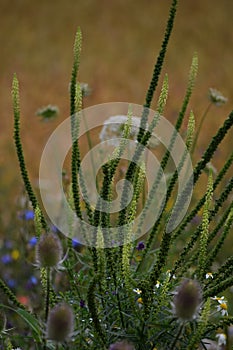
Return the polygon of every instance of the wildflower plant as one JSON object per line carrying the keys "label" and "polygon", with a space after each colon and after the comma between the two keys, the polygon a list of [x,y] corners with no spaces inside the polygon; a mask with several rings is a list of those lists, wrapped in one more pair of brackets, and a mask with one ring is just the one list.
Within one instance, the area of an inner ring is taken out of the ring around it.
{"label": "wildflower plant", "polygon": [[[74,59],[69,90],[70,94],[70,117],[68,121],[70,134],[72,151],[71,158],[70,181],[65,187],[63,163],[58,175],[52,172],[54,158],[57,167],[59,149],[53,149],[54,153],[49,154],[49,168],[54,184],[58,183],[66,188],[65,195],[59,203],[54,200],[48,211],[45,195],[41,191],[42,205],[31,184],[25,162],[20,133],[19,83],[16,74],[13,79],[12,92],[14,116],[14,138],[21,174],[30,205],[30,212],[24,212],[24,220],[34,220],[33,233],[27,240],[28,249],[34,252],[34,261],[37,265],[44,304],[37,308],[32,301],[28,306],[20,301],[4,280],[0,278],[0,288],[4,297],[1,306],[1,346],[5,349],[79,349],[133,350],[194,349],[207,348],[208,341],[230,349],[230,326],[233,321],[224,292],[233,285],[233,257],[228,257],[221,265],[215,266],[216,258],[231,230],[233,218],[232,193],[233,181],[229,174],[233,159],[232,153],[215,175],[209,166],[217,149],[233,125],[233,112],[231,112],[209,143],[201,158],[190,171],[190,156],[196,149],[200,128],[195,128],[195,116],[193,110],[188,114],[187,110],[195,83],[198,65],[197,54],[193,56],[184,99],[175,126],[169,127],[164,117],[169,87],[167,74],[165,75],[155,111],[150,109],[154,94],[157,88],[174,22],[178,0],[173,0],[171,6],[164,37],[143,106],[136,107],[132,104],[111,105],[110,114],[105,112],[109,105],[98,107],[98,114],[91,115],[93,121],[101,117],[101,122],[97,123],[99,138],[107,151],[107,155],[95,147],[89,126],[89,115],[97,110],[83,108],[83,99],[92,92],[87,85],[78,83],[78,74],[81,57],[82,33],[78,28],[74,46]],[[90,153],[89,164],[83,161],[79,137],[84,123]],[[7,327],[5,316],[10,320],[14,312],[25,324],[24,335],[18,334],[16,329]],[[191,199],[192,190],[197,190],[201,175],[206,181],[206,191],[200,199]],[[210,103],[219,106],[227,101],[217,90],[210,89]],[[51,105],[37,113],[46,120],[53,117],[59,111]],[[185,140],[181,142],[179,133],[187,117],[188,121]],[[153,168],[148,168],[147,163],[153,160],[154,151],[160,158],[159,165],[152,162]],[[9,256],[5,256],[1,263],[10,264]],[[94,202],[94,183],[99,193]],[[194,226],[193,221],[198,215],[201,220]],[[169,166],[172,157],[176,167]],[[201,120],[203,124],[207,112]],[[90,179],[92,172],[96,177]]]}

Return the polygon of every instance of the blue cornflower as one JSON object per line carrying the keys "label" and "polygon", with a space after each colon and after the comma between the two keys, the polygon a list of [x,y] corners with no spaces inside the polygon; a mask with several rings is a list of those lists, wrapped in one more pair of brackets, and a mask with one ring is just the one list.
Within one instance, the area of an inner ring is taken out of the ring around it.
{"label": "blue cornflower", "polygon": [[34,247],[36,244],[38,239],[34,236],[34,237],[31,238],[28,242],[28,243],[30,247]]}
{"label": "blue cornflower", "polygon": [[28,209],[24,210],[25,211],[21,212],[20,217],[20,219],[25,220],[27,221],[35,219],[34,218],[34,214],[33,210],[26,210]]}
{"label": "blue cornflower", "polygon": [[10,254],[5,254],[1,257],[1,261],[3,264],[7,264],[11,262],[12,262],[12,258]]}
{"label": "blue cornflower", "polygon": [[29,280],[29,282],[33,285],[37,285],[38,281],[38,280],[35,276],[31,276]]}
{"label": "blue cornflower", "polygon": [[74,238],[73,240],[72,238],[72,246],[73,248],[77,248],[81,246],[81,244],[78,239]]}
{"label": "blue cornflower", "polygon": [[14,279],[11,279],[7,280],[7,283],[8,287],[13,288],[16,286],[16,281]]}
{"label": "blue cornflower", "polygon": [[38,280],[35,276],[31,276],[27,281],[26,287],[29,289],[30,289],[37,285],[38,284]]}
{"label": "blue cornflower", "polygon": [[140,251],[144,249],[145,247],[145,246],[144,242],[140,241],[142,242],[139,242],[136,248],[139,252]]}

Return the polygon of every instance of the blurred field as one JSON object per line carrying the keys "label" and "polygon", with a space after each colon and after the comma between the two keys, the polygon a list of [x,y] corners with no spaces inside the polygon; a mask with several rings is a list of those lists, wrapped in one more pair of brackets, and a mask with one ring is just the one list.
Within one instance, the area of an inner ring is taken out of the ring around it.
{"label": "blurred field", "polygon": [[[81,27],[83,34],[83,48],[80,72],[80,81],[87,82],[93,90],[93,95],[86,100],[86,106],[111,101],[124,101],[143,104],[147,87],[149,83],[155,59],[159,50],[169,8],[170,0],[148,0],[144,1],[134,0],[81,0],[56,1],[14,0],[10,2],[6,0],[0,0],[0,21],[1,25],[0,38],[1,48],[0,63],[0,99],[1,107],[0,130],[0,207],[2,220],[8,221],[13,210],[15,196],[20,190],[21,182],[12,139],[13,128],[11,98],[10,92],[13,73],[16,72],[20,81],[23,143],[31,177],[35,184],[37,179],[40,156],[47,139],[58,123],[69,115],[68,87],[72,62],[72,47],[77,26]],[[168,72],[170,84],[170,94],[165,116],[171,121],[175,120],[184,95],[189,68],[193,53],[197,50],[199,58],[199,73],[196,87],[191,104],[198,122],[208,103],[207,94],[209,87],[214,87],[222,91],[229,99],[228,105],[220,108],[213,107],[211,111],[202,137],[199,144],[200,153],[215,131],[232,109],[233,93],[233,2],[229,0],[180,0],[175,27],[170,43],[163,74]],[[61,112],[58,119],[44,124],[34,115],[37,109],[50,103],[57,105]],[[215,165],[222,161],[226,151],[232,149],[232,134],[227,139]]]}

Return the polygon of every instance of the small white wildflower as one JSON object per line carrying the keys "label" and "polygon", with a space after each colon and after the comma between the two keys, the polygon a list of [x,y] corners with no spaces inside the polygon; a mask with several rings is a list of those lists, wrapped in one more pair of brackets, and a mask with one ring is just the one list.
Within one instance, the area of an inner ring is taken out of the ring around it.
{"label": "small white wildflower", "polygon": [[[103,127],[100,133],[99,137],[101,141],[107,141],[109,145],[111,145],[117,147],[119,146],[119,142],[118,138],[121,138],[124,127],[124,124],[127,122],[128,118],[126,115],[115,115],[117,116],[112,116],[105,120]],[[134,141],[136,142],[137,140],[137,135],[139,131],[141,120],[139,117],[132,116],[132,123],[129,138]],[[154,148],[158,146],[159,142],[155,134],[153,133],[148,143],[148,147],[150,148]],[[147,131],[148,126],[147,124],[146,129]]]}
{"label": "small white wildflower", "polygon": [[36,115],[41,117],[43,118],[41,119],[46,121],[55,118],[59,113],[59,108],[57,106],[51,105],[47,105],[49,106],[43,107],[41,108],[36,111]]}
{"label": "small white wildflower", "polygon": [[226,337],[227,339],[226,334],[222,333],[220,333],[216,335],[216,338],[218,338],[218,344],[219,346],[224,345],[226,345]]}
{"label": "small white wildflower", "polygon": [[80,85],[83,97],[90,96],[92,91],[93,90],[89,87],[88,83],[85,83],[81,82]]}
{"label": "small white wildflower", "polygon": [[216,297],[211,297],[212,300],[219,301],[223,301],[224,300],[224,296],[220,297],[214,296]]}
{"label": "small white wildflower", "polygon": [[172,277],[174,279],[176,279],[175,275],[173,275],[175,274],[171,275],[171,270],[169,270],[166,272],[169,278]]}
{"label": "small white wildflower", "polygon": [[157,288],[159,288],[161,283],[158,281],[157,282],[155,286]]}
{"label": "small white wildflower", "polygon": [[138,288],[132,290],[139,295],[143,292]]}
{"label": "small white wildflower", "polygon": [[213,279],[213,274],[211,272],[208,272],[208,274],[207,272],[205,276],[207,280],[208,279],[210,278]]}
{"label": "small white wildflower", "polygon": [[221,315],[224,316],[226,316],[224,315],[228,316],[227,305],[226,301],[224,300],[218,300],[219,305],[217,305],[217,311],[221,312]]}
{"label": "small white wildflower", "polygon": [[222,93],[217,90],[213,88],[210,88],[209,91],[209,98],[211,102],[217,106],[220,106],[224,104],[228,101],[228,99],[222,95]]}

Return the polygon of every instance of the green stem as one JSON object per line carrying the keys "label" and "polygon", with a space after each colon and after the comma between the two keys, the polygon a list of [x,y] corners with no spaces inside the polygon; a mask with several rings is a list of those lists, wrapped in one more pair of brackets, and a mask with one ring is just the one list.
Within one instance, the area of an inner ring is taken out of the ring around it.
{"label": "green stem", "polygon": [[[86,133],[88,145],[89,150],[91,150],[93,146],[91,139],[89,130],[86,119],[84,113],[82,113],[84,124],[86,129]],[[95,171],[95,165],[94,161],[93,154],[94,153],[90,152],[91,164],[92,164],[93,178],[97,177],[96,176]],[[97,179],[96,181],[96,186],[98,193],[99,191],[99,185]]]}
{"label": "green stem", "polygon": [[13,304],[14,305],[17,307],[22,308],[20,309],[25,309],[24,305],[19,302],[13,293],[4,282],[0,277],[0,288]]}
{"label": "green stem", "polygon": [[175,349],[176,344],[179,339],[180,336],[184,327],[184,323],[183,322],[180,326],[179,330],[171,346],[169,350],[171,350]]}
{"label": "green stem", "polygon": [[[32,205],[34,212],[39,206],[37,199],[32,187],[29,177],[25,161],[23,149],[21,141],[20,131],[20,122],[19,89],[19,83],[17,78],[16,75],[14,75],[12,87],[12,98],[13,102],[14,120],[14,134],[15,146],[19,163],[21,174],[27,194]],[[48,228],[46,221],[41,210],[41,224],[44,229],[47,230]]]}
{"label": "green stem", "polygon": [[[167,23],[165,32],[160,51],[155,64],[153,72],[151,81],[147,92],[146,95],[144,107],[147,108],[145,109],[150,108],[153,97],[159,80],[160,75],[163,65],[170,37],[173,28],[176,12],[178,0],[173,0],[170,9],[169,17]],[[149,111],[145,110],[141,119],[141,123],[140,128],[137,139],[140,142],[144,134],[145,128],[147,122],[148,112]]]}
{"label": "green stem", "polygon": [[47,322],[49,310],[50,300],[50,273],[51,275],[50,270],[50,269],[48,266],[46,270],[47,275],[46,292],[46,297],[45,314],[45,322]]}
{"label": "green stem", "polygon": [[194,139],[192,147],[191,153],[192,155],[194,151],[197,143],[197,141],[199,137],[199,135],[201,131],[203,123],[212,105],[212,103],[210,103],[207,107],[204,113],[203,114],[199,125],[195,136]]}

